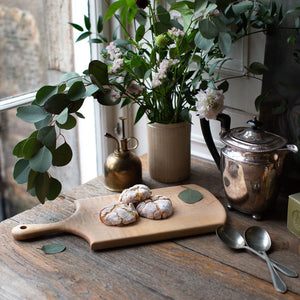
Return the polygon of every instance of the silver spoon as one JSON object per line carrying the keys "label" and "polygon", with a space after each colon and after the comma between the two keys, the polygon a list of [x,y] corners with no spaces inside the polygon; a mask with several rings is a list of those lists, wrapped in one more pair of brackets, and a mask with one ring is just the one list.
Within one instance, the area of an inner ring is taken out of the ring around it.
{"label": "silver spoon", "polygon": [[269,234],[263,228],[256,226],[255,226],[248,228],[245,232],[245,236],[247,244],[252,248],[261,253],[264,257],[267,263],[275,289],[280,292],[284,294],[287,290],[287,287],[271,264],[270,260],[266,253],[270,248],[271,244],[271,240]]}
{"label": "silver spoon", "polygon": [[[246,249],[257,255],[263,259],[264,259],[264,256],[259,252],[247,246],[246,242],[242,235],[235,229],[232,227],[228,225],[222,225],[217,228],[216,233],[219,238],[228,246],[233,249]],[[292,277],[298,277],[298,274],[294,271],[285,266],[284,266],[277,262],[271,259],[270,260],[272,265],[278,270],[287,276]]]}

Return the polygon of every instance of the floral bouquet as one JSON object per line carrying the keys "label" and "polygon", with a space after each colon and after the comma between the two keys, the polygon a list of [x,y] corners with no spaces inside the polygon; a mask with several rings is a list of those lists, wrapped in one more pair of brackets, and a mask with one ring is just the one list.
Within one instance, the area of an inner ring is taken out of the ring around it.
{"label": "floral bouquet", "polygon": [[[220,71],[228,59],[233,44],[245,36],[259,32],[266,32],[280,27],[287,15],[298,9],[286,11],[274,1],[263,0],[243,1],[215,0],[175,1],[169,0],[164,7],[159,1],[137,0],[119,0],[110,4],[104,19],[100,15],[97,23],[96,32],[92,32],[90,19],[85,15],[85,28],[77,24],[71,23],[73,27],[81,32],[78,41],[88,37],[92,43],[102,44],[102,60],[92,60],[83,75],[68,73],[63,76],[60,83],[54,86],[43,86],[37,93],[35,99],[30,105],[18,108],[17,116],[23,120],[35,124],[36,130],[28,138],[17,144],[13,152],[19,159],[15,166],[14,177],[18,183],[27,183],[27,190],[42,202],[46,199],[55,199],[60,192],[62,184],[50,175],[49,170],[51,166],[64,166],[72,159],[72,150],[63,136],[63,130],[69,130],[76,126],[76,117],[83,118],[79,110],[86,98],[92,96],[102,105],[138,105],[135,122],[139,121],[145,114],[150,122],[167,123],[176,123],[190,120],[189,111],[197,111],[201,118],[215,118],[223,109],[223,94],[229,87],[228,81],[220,77]],[[261,75],[267,68],[261,62],[252,62],[245,70],[245,76]],[[115,17],[119,24],[110,40],[103,35],[104,23]],[[62,143],[57,142],[62,135]]]}

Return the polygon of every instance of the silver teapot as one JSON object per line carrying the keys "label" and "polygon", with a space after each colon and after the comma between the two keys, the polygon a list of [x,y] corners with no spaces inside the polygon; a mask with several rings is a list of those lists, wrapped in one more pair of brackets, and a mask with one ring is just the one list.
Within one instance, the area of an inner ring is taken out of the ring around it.
{"label": "silver teapot", "polygon": [[256,119],[248,121],[249,127],[241,127],[230,129],[230,117],[225,114],[220,114],[217,118],[221,123],[221,128],[220,137],[226,146],[221,149],[221,156],[217,151],[210,133],[209,122],[204,119],[200,119],[201,126],[206,143],[217,165],[221,172],[223,185],[228,202],[227,207],[250,215],[257,220],[261,219],[263,214],[277,197],[280,185],[280,177],[282,173],[283,165],[286,154],[290,152],[298,152],[297,146],[288,144],[286,139],[278,135],[263,130],[261,122]]}

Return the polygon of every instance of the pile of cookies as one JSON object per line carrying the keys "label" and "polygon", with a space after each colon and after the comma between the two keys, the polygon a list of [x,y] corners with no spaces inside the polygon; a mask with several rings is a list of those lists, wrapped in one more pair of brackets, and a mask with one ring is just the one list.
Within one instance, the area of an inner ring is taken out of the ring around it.
{"label": "pile of cookies", "polygon": [[138,184],[124,190],[121,194],[118,202],[104,207],[100,212],[100,219],[104,224],[112,226],[119,226],[129,224],[135,222],[139,216],[154,220],[163,219],[167,218],[172,215],[173,211],[172,202],[168,197],[159,195],[152,195],[150,188],[142,184]]}

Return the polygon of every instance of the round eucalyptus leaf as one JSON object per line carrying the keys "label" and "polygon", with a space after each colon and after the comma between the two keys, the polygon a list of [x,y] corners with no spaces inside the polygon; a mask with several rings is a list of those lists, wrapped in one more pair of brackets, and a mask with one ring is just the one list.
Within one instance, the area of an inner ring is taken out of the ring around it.
{"label": "round eucalyptus leaf", "polygon": [[199,29],[203,37],[209,40],[214,38],[218,35],[218,31],[216,27],[211,21],[207,19],[202,19],[204,20],[199,21]]}
{"label": "round eucalyptus leaf", "polygon": [[49,244],[42,246],[41,250],[45,253],[48,254],[55,254],[63,251],[67,248],[64,245],[60,244]]}
{"label": "round eucalyptus leaf", "polygon": [[41,142],[44,145],[48,147],[52,147],[56,142],[56,132],[54,126],[47,126],[40,129],[37,136],[37,140]]}
{"label": "round eucalyptus leaf", "polygon": [[50,181],[49,174],[46,172],[40,172],[42,173],[38,173],[36,177],[35,186],[36,195],[40,202],[43,203],[44,203],[47,195],[49,191],[50,185]]}
{"label": "round eucalyptus leaf", "polygon": [[23,153],[23,148],[27,140],[26,138],[25,140],[23,140],[16,144],[13,150],[13,155],[14,155],[19,158],[24,156]]}
{"label": "round eucalyptus leaf", "polygon": [[69,97],[67,94],[59,93],[61,94],[56,94],[51,97],[45,102],[44,107],[47,112],[54,114],[60,114],[70,103],[71,102]]}
{"label": "round eucalyptus leaf", "polygon": [[185,202],[189,204],[191,204],[195,203],[199,201],[203,198],[202,194],[198,191],[191,189],[186,189],[178,194],[178,197]]}
{"label": "round eucalyptus leaf", "polygon": [[47,171],[50,167],[52,162],[52,154],[50,150],[45,146],[43,146],[38,152],[37,154],[32,157],[29,161],[29,164],[30,168],[37,172],[43,173]]}
{"label": "round eucalyptus leaf", "polygon": [[56,120],[56,122],[60,123],[61,124],[65,124],[68,118],[68,107],[66,107],[58,116]]}
{"label": "round eucalyptus leaf", "polygon": [[62,129],[69,130],[75,127],[77,123],[76,118],[73,116],[69,114],[68,117],[67,122],[64,124],[62,124],[56,123],[58,127]]}
{"label": "round eucalyptus leaf", "polygon": [[36,178],[38,174],[38,172],[33,171],[35,170],[30,170],[28,177],[27,190],[28,192],[33,189],[35,190],[35,186]]}
{"label": "round eucalyptus leaf", "polygon": [[207,39],[202,36],[200,32],[197,32],[196,37],[195,35],[194,41],[196,45],[199,49],[205,50],[209,50],[213,45],[213,39]]}
{"label": "round eucalyptus leaf", "polygon": [[34,124],[36,129],[38,129],[38,130],[48,125],[52,119],[52,116],[49,114],[45,119],[38,122],[35,122]]}
{"label": "round eucalyptus leaf", "polygon": [[248,10],[252,8],[253,6],[253,2],[251,1],[243,1],[241,2],[240,2],[236,4],[232,5],[232,9],[235,15],[239,15],[246,12]]}
{"label": "round eucalyptus leaf", "polygon": [[54,151],[53,152],[52,164],[55,166],[63,166],[68,164],[71,160],[73,155],[71,147],[65,142],[65,143],[60,146]]}
{"label": "round eucalyptus leaf", "polygon": [[52,86],[46,85],[48,86],[44,86],[39,89],[36,94],[36,103],[42,106],[50,97],[57,93],[57,86]]}
{"label": "round eucalyptus leaf", "polygon": [[47,113],[42,107],[35,105],[27,105],[29,106],[25,106],[19,107],[17,109],[17,117],[18,117],[22,120],[29,123],[33,123],[38,122],[46,118],[48,114]]}
{"label": "round eucalyptus leaf", "polygon": [[47,199],[49,200],[53,200],[57,198],[60,193],[62,188],[62,184],[56,179],[52,177],[50,179],[50,183],[49,190],[47,195]]}
{"label": "round eucalyptus leaf", "polygon": [[16,162],[15,167],[14,165],[13,177],[16,181],[18,184],[22,184],[26,182],[27,182],[29,173],[30,171],[29,161],[24,159],[20,159],[20,160]]}
{"label": "round eucalyptus leaf", "polygon": [[98,86],[94,84],[91,84],[85,87],[86,91],[84,98],[85,97],[89,97],[91,96],[99,90],[99,87]]}
{"label": "round eucalyptus leaf", "polygon": [[230,34],[225,32],[220,32],[219,35],[219,45],[220,49],[224,55],[228,55],[230,53],[232,45],[232,42]]}
{"label": "round eucalyptus leaf", "polygon": [[82,100],[75,101],[70,103],[68,107],[69,113],[69,114],[77,112],[81,107],[83,105],[84,101],[84,99],[80,99]]}
{"label": "round eucalyptus leaf", "polygon": [[97,85],[100,83],[101,85],[105,85],[109,84],[108,75],[108,69],[106,64],[97,60],[94,60],[90,62],[88,70],[90,75],[93,75],[93,78],[96,79],[94,83]]}
{"label": "round eucalyptus leaf", "polygon": [[77,81],[75,82],[74,82],[68,91],[68,95],[71,101],[76,101],[84,97],[85,97],[86,91],[86,90],[82,81]]}
{"label": "round eucalyptus leaf", "polygon": [[41,142],[38,141],[36,137],[32,137],[32,138],[27,139],[26,143],[24,144],[23,151],[24,159],[28,160],[38,152],[38,151],[42,146]]}
{"label": "round eucalyptus leaf", "polygon": [[78,73],[74,72],[68,72],[70,73],[65,73],[60,79],[61,82],[64,82],[69,88],[74,82],[78,81],[82,81],[82,79],[80,75]]}

